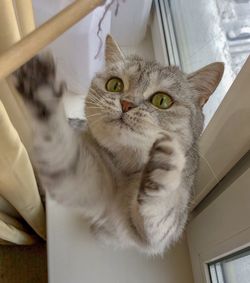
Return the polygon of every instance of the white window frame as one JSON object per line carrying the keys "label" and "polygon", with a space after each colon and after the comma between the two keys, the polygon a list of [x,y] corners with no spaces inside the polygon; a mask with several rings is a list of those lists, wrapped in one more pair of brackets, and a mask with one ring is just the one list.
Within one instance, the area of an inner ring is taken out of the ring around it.
{"label": "white window frame", "polygon": [[229,255],[244,249],[250,246],[250,207],[249,203],[250,197],[250,153],[248,153],[229,173],[215,189],[214,192],[217,196],[212,198],[209,204],[190,221],[187,231],[187,235],[195,283],[211,283],[210,280],[208,264]]}

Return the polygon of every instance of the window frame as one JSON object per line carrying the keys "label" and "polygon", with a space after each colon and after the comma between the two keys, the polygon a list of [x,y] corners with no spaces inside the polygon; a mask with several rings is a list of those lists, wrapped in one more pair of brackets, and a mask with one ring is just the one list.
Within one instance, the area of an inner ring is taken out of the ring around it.
{"label": "window frame", "polygon": [[[232,261],[238,259],[238,258],[242,258],[242,255],[245,256],[245,253],[248,257],[250,254],[250,246],[249,246],[245,248],[237,251],[237,252],[232,253],[228,255],[218,259],[207,264],[208,270],[209,272],[210,282],[213,283],[212,278],[211,270],[211,266],[215,267],[215,265],[220,264],[221,272],[222,272],[223,282],[226,283],[224,279],[224,263],[228,260]],[[217,283],[218,283],[218,279],[217,278]]]}
{"label": "window frame", "polygon": [[193,212],[193,217],[189,223],[187,229],[187,236],[195,283],[211,283],[208,264],[222,259],[250,247],[250,208],[248,200],[250,197],[250,191],[249,187],[250,181],[250,150],[216,187],[208,200],[202,202],[198,208]]}
{"label": "window frame", "polygon": [[[200,167],[198,173],[197,183],[191,208],[193,210],[211,191],[248,151],[250,147],[250,132],[247,127],[247,121],[250,121],[250,98],[249,94],[250,60],[250,55],[228,91],[213,117],[202,134],[199,145],[200,149]],[[155,55],[156,60],[166,65],[172,63],[170,59],[174,53],[172,49],[168,49],[166,42],[167,37],[161,19],[164,15],[168,15],[163,7],[163,0],[155,0],[152,15],[152,19],[151,30]],[[229,132],[225,132],[226,127],[231,126],[226,123],[232,120],[232,130],[235,134],[233,135]],[[234,116],[239,116],[238,120],[234,122]],[[233,110],[232,114],[228,109]],[[168,29],[171,31],[171,25]]]}

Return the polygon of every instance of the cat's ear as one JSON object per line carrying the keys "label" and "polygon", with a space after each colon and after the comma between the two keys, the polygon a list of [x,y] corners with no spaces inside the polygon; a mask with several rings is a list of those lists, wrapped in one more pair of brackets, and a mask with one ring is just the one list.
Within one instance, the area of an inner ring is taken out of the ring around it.
{"label": "cat's ear", "polygon": [[190,81],[191,88],[196,90],[199,94],[198,102],[201,107],[203,107],[217,87],[221,80],[224,72],[224,63],[220,62],[216,62],[211,64],[210,64],[192,73],[187,76],[189,83]]}
{"label": "cat's ear", "polygon": [[105,60],[107,65],[110,64],[114,63],[118,61],[124,60],[124,56],[120,48],[111,35],[107,35],[105,45]]}

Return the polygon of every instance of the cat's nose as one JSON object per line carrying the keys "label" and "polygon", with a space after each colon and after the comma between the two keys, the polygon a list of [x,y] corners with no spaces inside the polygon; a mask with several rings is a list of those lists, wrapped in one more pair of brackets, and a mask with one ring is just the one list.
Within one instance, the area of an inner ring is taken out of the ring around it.
{"label": "cat's nose", "polygon": [[125,100],[121,100],[121,102],[120,102],[122,107],[122,111],[125,112],[127,112],[132,109],[136,107],[132,102]]}

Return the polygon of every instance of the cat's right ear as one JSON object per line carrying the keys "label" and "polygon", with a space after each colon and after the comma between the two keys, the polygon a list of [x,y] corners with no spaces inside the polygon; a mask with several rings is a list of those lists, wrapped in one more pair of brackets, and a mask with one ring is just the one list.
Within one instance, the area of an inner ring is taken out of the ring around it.
{"label": "cat's right ear", "polygon": [[224,63],[220,62],[216,62],[211,64],[210,64],[195,72],[187,76],[188,80],[191,84],[191,88],[195,89],[198,93],[199,94],[198,103],[202,108],[209,98],[213,93],[217,87],[221,80],[224,72]]}
{"label": "cat's right ear", "polygon": [[111,35],[107,35],[105,45],[105,57],[106,65],[108,65],[114,63],[118,61],[120,61],[124,60],[124,56],[120,48]]}

